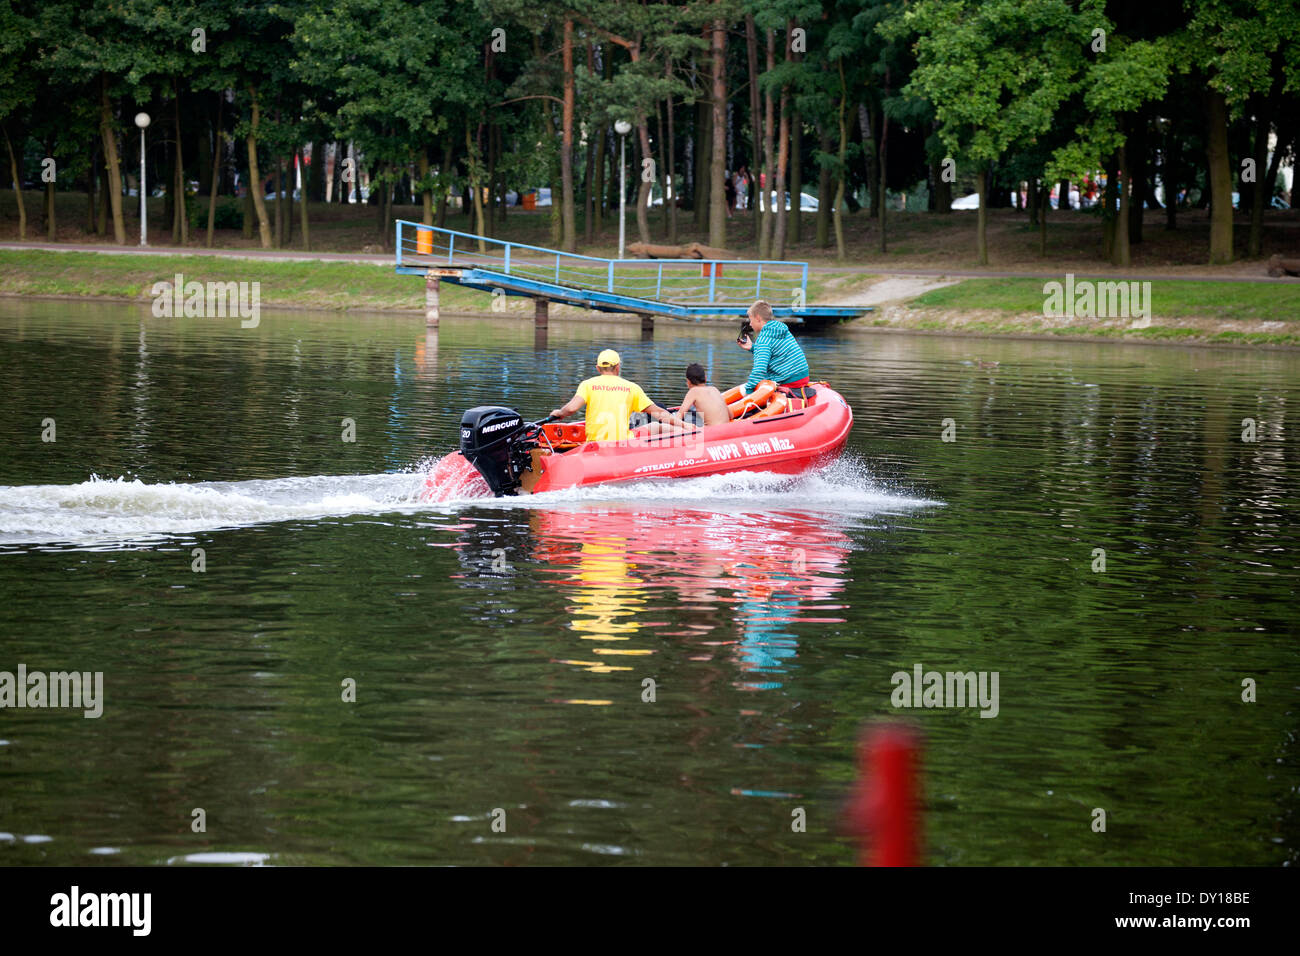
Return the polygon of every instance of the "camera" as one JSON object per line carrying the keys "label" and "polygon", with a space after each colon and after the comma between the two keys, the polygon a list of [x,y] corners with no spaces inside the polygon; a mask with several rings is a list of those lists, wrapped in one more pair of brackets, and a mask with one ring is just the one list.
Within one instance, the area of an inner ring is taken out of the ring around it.
{"label": "camera", "polygon": [[738,344],[743,344],[747,337],[752,339],[755,334],[754,330],[747,318],[742,323],[739,335],[737,339]]}

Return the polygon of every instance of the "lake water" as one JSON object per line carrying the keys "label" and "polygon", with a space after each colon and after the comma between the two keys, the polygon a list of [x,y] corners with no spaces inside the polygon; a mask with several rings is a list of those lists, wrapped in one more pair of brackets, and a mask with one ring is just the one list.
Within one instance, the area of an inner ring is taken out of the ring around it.
{"label": "lake water", "polygon": [[[829,379],[856,410],[848,454],[827,472],[797,480],[744,476],[597,488],[528,499],[421,505],[422,471],[454,445],[462,409],[497,402],[538,418],[568,398],[603,346],[622,352],[625,372],[663,405],[680,401],[684,365],[700,360],[725,387],[749,368],[731,329],[661,323],[652,342],[633,327],[557,322],[540,343],[529,321],[449,318],[432,338],[419,318],[266,313],[255,330],[224,320],[162,320],[137,307],[0,300],[0,670],[103,672],[102,717],[71,709],[0,709],[0,863],[545,864],[852,864],[857,846],[842,822],[863,726],[905,718],[924,732],[925,860],[935,864],[1290,864],[1300,851],[1297,606],[1300,353],[831,333],[805,342],[815,377]],[[895,673],[922,670],[998,673],[997,708],[895,708]]]}

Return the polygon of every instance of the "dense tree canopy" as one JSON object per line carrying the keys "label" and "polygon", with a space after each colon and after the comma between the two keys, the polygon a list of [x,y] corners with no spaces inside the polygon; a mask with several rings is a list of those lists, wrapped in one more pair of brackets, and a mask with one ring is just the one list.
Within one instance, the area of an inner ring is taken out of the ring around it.
{"label": "dense tree canopy", "polygon": [[[1262,254],[1261,225],[1294,158],[1300,103],[1300,0],[1155,0],[1137,5],[1111,0],[569,0],[278,0],[0,0],[0,120],[23,235],[30,215],[20,187],[43,190],[46,234],[54,236],[54,190],[76,189],[88,195],[86,228],[125,243],[140,149],[132,117],[143,110],[154,118],[152,174],[164,189],[174,242],[186,242],[191,221],[211,225],[225,203],[265,246],[311,243],[306,202],[355,200],[364,186],[386,243],[395,202],[422,204],[425,221],[443,224],[458,205],[473,232],[492,235],[508,212],[507,193],[553,186],[553,241],[576,250],[581,204],[588,239],[617,201],[618,119],[629,122],[629,196],[641,241],[652,241],[650,207],[663,201],[665,238],[675,240],[680,213],[724,246],[734,170],[748,169],[760,254],[776,258],[809,239],[848,256],[841,220],[850,214],[873,217],[881,253],[886,250],[887,212],[905,192],[909,206],[947,214],[955,190],[981,196],[975,248],[986,262],[985,211],[1025,192],[1026,211],[1045,226],[1049,192],[1069,204],[1073,182],[1099,210],[1105,254],[1122,266],[1142,236],[1142,208],[1165,208],[1172,229],[1180,206],[1210,208],[1209,262]],[[787,191],[819,198],[815,229],[808,231],[798,202],[769,201]],[[1246,249],[1233,248],[1234,203],[1251,224]]]}

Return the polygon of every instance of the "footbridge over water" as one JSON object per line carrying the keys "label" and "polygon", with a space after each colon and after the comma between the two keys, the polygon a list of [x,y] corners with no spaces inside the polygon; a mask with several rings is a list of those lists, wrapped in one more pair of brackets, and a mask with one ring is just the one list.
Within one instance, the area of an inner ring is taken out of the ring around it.
{"label": "footbridge over water", "polygon": [[426,323],[436,327],[440,317],[439,285],[443,281],[496,294],[534,299],[536,326],[546,327],[550,301],[599,311],[639,314],[645,331],[652,330],[655,317],[697,321],[706,317],[742,317],[757,298],[770,302],[775,316],[795,326],[813,328],[873,311],[867,306],[821,305],[807,303],[808,263],[765,260],[642,259],[622,260],[579,255],[400,220],[396,224],[396,273],[426,277]]}

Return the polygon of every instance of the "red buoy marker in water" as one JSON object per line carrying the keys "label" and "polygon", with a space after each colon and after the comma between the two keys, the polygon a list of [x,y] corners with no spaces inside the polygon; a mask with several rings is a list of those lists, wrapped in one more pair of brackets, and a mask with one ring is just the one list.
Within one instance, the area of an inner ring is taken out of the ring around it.
{"label": "red buoy marker in water", "polygon": [[857,788],[848,809],[850,827],[861,839],[860,865],[882,867],[915,866],[920,864],[920,824],[917,774],[920,762],[921,738],[918,732],[906,726],[890,724],[871,727],[862,734],[858,749],[859,775]]}

